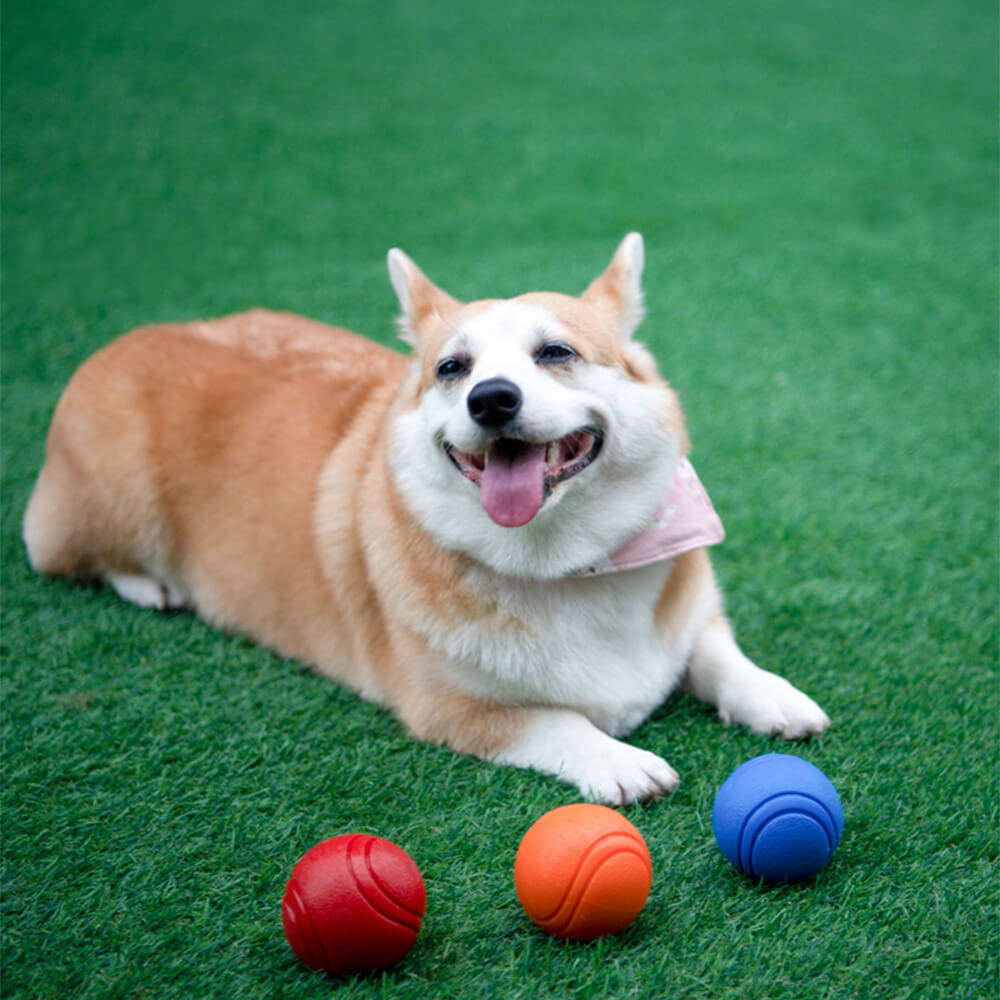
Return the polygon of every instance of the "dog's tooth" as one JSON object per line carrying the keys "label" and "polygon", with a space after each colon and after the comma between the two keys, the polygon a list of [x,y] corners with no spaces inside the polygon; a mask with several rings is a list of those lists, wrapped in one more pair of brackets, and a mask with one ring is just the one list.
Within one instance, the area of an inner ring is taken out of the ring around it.
{"label": "dog's tooth", "polygon": [[546,462],[550,466],[555,466],[557,463],[559,458],[561,446],[559,441],[551,441],[548,446]]}

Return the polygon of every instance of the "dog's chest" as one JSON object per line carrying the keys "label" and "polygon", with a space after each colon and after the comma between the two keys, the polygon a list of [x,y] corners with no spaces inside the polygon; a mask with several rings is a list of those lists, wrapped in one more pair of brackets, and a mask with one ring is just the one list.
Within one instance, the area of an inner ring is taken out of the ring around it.
{"label": "dog's chest", "polygon": [[508,703],[562,706],[579,710],[604,730],[619,735],[629,731],[662,702],[679,680],[689,652],[682,637],[675,639],[656,627],[654,609],[672,564],[665,562],[640,570],[591,578],[536,583],[507,581],[483,597],[497,608],[488,627],[471,622],[447,635],[444,642],[449,673],[462,687],[475,694]]}

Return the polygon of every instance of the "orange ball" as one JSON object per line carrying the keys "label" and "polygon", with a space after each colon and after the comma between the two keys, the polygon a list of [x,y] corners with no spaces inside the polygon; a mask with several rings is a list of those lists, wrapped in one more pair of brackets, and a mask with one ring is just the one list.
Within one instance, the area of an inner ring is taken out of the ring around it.
{"label": "orange ball", "polygon": [[638,916],[647,901],[652,879],[652,865],[648,849],[636,826],[610,807],[581,803],[552,809],[533,824],[522,839],[515,861],[514,878],[518,897],[528,916],[546,932],[558,937],[584,941],[620,932]]}

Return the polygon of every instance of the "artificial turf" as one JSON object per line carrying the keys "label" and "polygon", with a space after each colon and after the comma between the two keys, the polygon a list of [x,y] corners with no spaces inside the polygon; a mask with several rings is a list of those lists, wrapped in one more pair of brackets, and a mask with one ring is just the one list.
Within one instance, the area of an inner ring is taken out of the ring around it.
{"label": "artificial turf", "polygon": [[[16,998],[525,997],[971,998],[997,996],[997,938],[997,9],[985,0],[740,2],[484,3],[167,0],[8,0],[3,9],[2,996]],[[519,910],[510,875],[519,837],[542,812],[577,798],[567,785],[412,742],[391,717],[305,670],[187,616],[144,613],[103,591],[35,577],[27,565],[18,530],[58,392],[78,363],[117,333],[146,322],[212,316],[258,304],[295,310],[392,342],[395,305],[384,269],[385,249],[398,244],[460,298],[584,287],[630,228],[646,234],[648,319],[641,332],[686,404],[698,468],[729,531],[714,560],[744,649],[812,694],[835,720],[824,739],[791,749],[818,764],[841,790],[846,834],[831,864],[809,884],[764,890],[731,871],[712,841],[709,812],[716,787],[744,759],[777,747],[768,739],[721,727],[707,708],[677,696],[632,737],[672,761],[684,781],[670,801],[627,811],[651,847],[656,877],[647,909],[622,936],[582,946],[544,937]],[[424,869],[430,908],[417,946],[394,972],[332,983],[299,965],[280,933],[279,900],[291,865],[315,841],[353,829],[397,840]]]}

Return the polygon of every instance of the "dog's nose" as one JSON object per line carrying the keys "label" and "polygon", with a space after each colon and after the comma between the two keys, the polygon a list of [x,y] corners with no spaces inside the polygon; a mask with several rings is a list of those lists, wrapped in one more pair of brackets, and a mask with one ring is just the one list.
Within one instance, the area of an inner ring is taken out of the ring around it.
{"label": "dog's nose", "polygon": [[504,377],[494,377],[483,381],[473,387],[468,396],[467,404],[470,415],[481,426],[489,428],[500,427],[514,418],[522,405],[523,397],[517,385]]}

